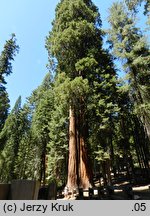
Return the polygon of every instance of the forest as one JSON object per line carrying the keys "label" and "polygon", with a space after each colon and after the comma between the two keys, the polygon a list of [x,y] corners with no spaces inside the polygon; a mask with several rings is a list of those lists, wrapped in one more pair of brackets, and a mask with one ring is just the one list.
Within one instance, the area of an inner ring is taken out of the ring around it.
{"label": "forest", "polygon": [[[55,10],[55,16],[52,24],[52,28],[45,40],[45,47],[48,53],[47,73],[41,84],[27,98],[25,104],[21,103],[20,95],[11,111],[6,79],[13,71],[13,62],[19,53],[19,47],[15,33],[6,42],[0,55],[0,183],[9,183],[14,179],[34,179],[40,181],[44,187],[54,180],[59,188],[67,188],[68,192],[75,191],[81,188],[86,189],[91,188],[98,184],[102,186],[113,186],[117,181],[127,182],[132,185],[141,184],[150,184],[150,51],[148,33],[150,29],[150,0],[126,0],[112,3],[108,11],[108,17],[109,29],[103,29],[99,8],[90,0],[60,0]],[[145,31],[138,26],[138,17],[140,12],[147,19]]]}

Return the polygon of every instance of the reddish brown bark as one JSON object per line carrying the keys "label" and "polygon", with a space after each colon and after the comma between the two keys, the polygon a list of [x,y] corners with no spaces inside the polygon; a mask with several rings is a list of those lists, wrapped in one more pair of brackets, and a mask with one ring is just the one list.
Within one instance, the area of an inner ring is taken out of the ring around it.
{"label": "reddish brown bark", "polygon": [[87,145],[88,129],[88,125],[86,116],[85,112],[86,108],[85,109],[84,97],[80,98],[80,108],[79,121],[78,119],[79,125],[78,124],[79,132],[79,187],[86,189],[87,189],[93,185],[93,178],[91,166],[90,162],[90,158],[88,158],[88,150]]}
{"label": "reddish brown bark", "polygon": [[81,111],[80,109],[80,114],[78,117],[75,115],[75,111],[71,106],[70,108],[69,115],[70,119],[69,130],[69,151],[68,172],[68,177],[67,186],[69,191],[79,188],[77,187],[86,189],[92,186],[92,171],[89,162],[87,147],[85,142],[87,134],[87,129],[85,121],[85,117]]}
{"label": "reddish brown bark", "polygon": [[79,187],[86,189],[87,189],[92,186],[91,180],[92,182],[91,176],[92,178],[92,173],[90,169],[89,162],[88,154],[85,144],[84,138],[82,137],[80,137],[80,155],[79,172],[80,172],[79,175]]}
{"label": "reddish brown bark", "polygon": [[71,107],[70,106],[69,115],[69,119],[70,123],[69,126],[69,153],[68,170],[68,175],[67,186],[70,192],[71,191],[77,188],[77,150],[76,133],[76,128],[75,113],[73,108]]}

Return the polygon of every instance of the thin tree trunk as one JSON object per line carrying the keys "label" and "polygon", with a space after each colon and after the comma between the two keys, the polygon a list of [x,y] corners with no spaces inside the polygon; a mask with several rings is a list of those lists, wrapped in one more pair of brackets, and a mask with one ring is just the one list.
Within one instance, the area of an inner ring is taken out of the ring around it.
{"label": "thin tree trunk", "polygon": [[111,163],[110,159],[107,159],[105,163],[106,167],[105,165],[106,169],[107,179],[107,183],[109,186],[112,185],[111,171]]}

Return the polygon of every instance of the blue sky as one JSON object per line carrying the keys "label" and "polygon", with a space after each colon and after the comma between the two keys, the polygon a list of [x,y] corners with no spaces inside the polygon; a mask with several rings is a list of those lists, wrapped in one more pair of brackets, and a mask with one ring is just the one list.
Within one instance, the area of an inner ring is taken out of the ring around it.
{"label": "blue sky", "polygon": [[[18,53],[13,64],[13,72],[7,79],[7,90],[9,95],[11,108],[13,107],[15,102],[19,95],[23,96],[22,97],[22,102],[25,102],[26,97],[30,96],[32,91],[40,85],[43,79],[47,72],[46,65],[48,63],[48,59],[47,52],[45,48],[45,39],[51,29],[51,23],[54,17],[55,13],[55,7],[59,1],[57,0],[1,0],[0,9],[0,53],[2,50],[6,40],[10,38],[11,33],[16,33],[17,43],[20,47],[19,55]],[[108,9],[115,0],[92,0],[99,8],[99,9],[103,23],[103,27],[106,28],[108,27],[107,21]]]}

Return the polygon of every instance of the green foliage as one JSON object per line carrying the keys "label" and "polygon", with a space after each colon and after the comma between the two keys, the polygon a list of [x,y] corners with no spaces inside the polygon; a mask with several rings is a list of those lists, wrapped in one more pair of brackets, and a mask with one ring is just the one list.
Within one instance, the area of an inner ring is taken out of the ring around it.
{"label": "green foliage", "polygon": [[148,136],[150,135],[149,127],[150,118],[149,120],[150,112],[149,107],[150,99],[149,95],[150,77],[149,69],[150,65],[150,53],[149,48],[145,39],[145,38],[135,24],[135,21],[129,11],[127,11],[123,3],[114,3],[110,9],[109,23],[111,24],[111,28],[109,31],[109,40],[111,43],[113,48],[113,52],[117,58],[119,58],[122,60],[124,69],[126,73],[128,73],[129,90],[129,94],[131,99],[134,103],[134,112],[138,115],[142,122],[147,132]]}
{"label": "green foliage", "polygon": [[[53,108],[53,99],[52,84],[50,74],[49,72],[45,77],[42,83],[37,89],[33,91],[32,95],[28,98],[28,102],[27,106],[29,109],[29,114],[28,114],[30,122],[30,129],[27,134],[27,139],[26,144],[21,144],[27,146],[28,155],[27,153],[26,156],[26,162],[27,166],[25,170],[27,172],[26,175],[27,178],[32,178],[41,180],[45,181],[45,179],[43,179],[42,169],[43,169],[43,157],[46,157],[47,153],[47,145],[49,141],[49,123],[51,119],[51,111]],[[23,152],[20,149],[20,154]],[[24,138],[23,143],[24,143],[25,139]],[[22,157],[20,156],[20,160]],[[29,150],[32,149],[32,151]]]}
{"label": "green foliage", "polygon": [[16,45],[16,41],[15,34],[12,34],[12,36],[10,40],[6,41],[6,45],[5,43],[4,48],[0,56],[0,83],[2,84],[6,84],[6,82],[4,78],[4,75],[10,75],[11,72],[12,74],[12,68],[11,61],[14,60],[14,56],[16,55],[16,52],[18,52],[19,47],[20,46]]}
{"label": "green foliage", "polygon": [[150,4],[149,0],[125,0],[125,2],[129,10],[134,12],[135,13],[139,12],[139,5],[140,7],[143,2],[144,4],[144,14],[149,16],[150,10]]}
{"label": "green foliage", "polygon": [[[80,63],[77,61],[81,62],[81,59],[86,57],[90,58],[95,49],[96,44],[101,37],[101,31],[98,29],[101,24],[99,15],[98,10],[92,3],[86,2],[80,0],[72,1],[68,1],[66,0],[61,2],[56,9],[56,17],[53,23],[53,28],[48,37],[47,36],[46,47],[50,57],[56,58],[58,67],[62,73],[63,70],[69,77],[74,78],[78,74],[75,70],[75,65]],[[97,26],[97,30],[95,32],[95,26]]]}
{"label": "green foliage", "polygon": [[[21,109],[21,98],[19,98],[7,119],[4,127],[0,135],[1,151],[1,157],[2,155],[1,163],[1,181],[9,182],[12,178],[27,179],[41,179],[41,160],[43,149],[46,155],[46,146],[49,141],[49,127],[48,127],[50,119],[53,100],[52,92],[51,87],[51,83],[50,74],[47,74],[44,80],[40,86],[36,89],[28,99],[27,103]],[[6,169],[2,169],[4,165]]]}
{"label": "green foliage", "polygon": [[140,6],[143,1],[144,0],[125,0],[125,2],[129,10],[133,11],[134,13],[138,12],[138,6]]}
{"label": "green foliage", "polygon": [[19,142],[23,133],[24,133],[25,128],[24,121],[22,118],[21,113],[21,97],[19,97],[13,109],[8,117],[2,130],[0,134],[0,140],[1,152],[0,152],[2,156],[1,163],[0,171],[1,175],[1,179],[0,180],[3,182],[9,182],[15,176],[14,169],[15,163],[15,159],[17,155],[19,146]]}
{"label": "green foliage", "polygon": [[9,105],[9,100],[7,92],[2,88],[0,88],[0,131],[2,130],[3,126],[8,115]]}
{"label": "green foliage", "polygon": [[108,159],[110,159],[110,155],[109,152],[104,151],[104,150],[105,149],[101,148],[95,152],[96,156],[96,160],[99,161],[104,161]]}
{"label": "green foliage", "polygon": [[15,56],[19,49],[18,45],[16,45],[16,41],[15,34],[12,34],[12,38],[7,41],[6,42],[0,56],[0,132],[2,128],[8,115],[9,104],[9,100],[5,85],[6,83],[5,76],[7,76],[11,74],[12,72],[12,66],[11,62],[14,60],[14,56]]}

